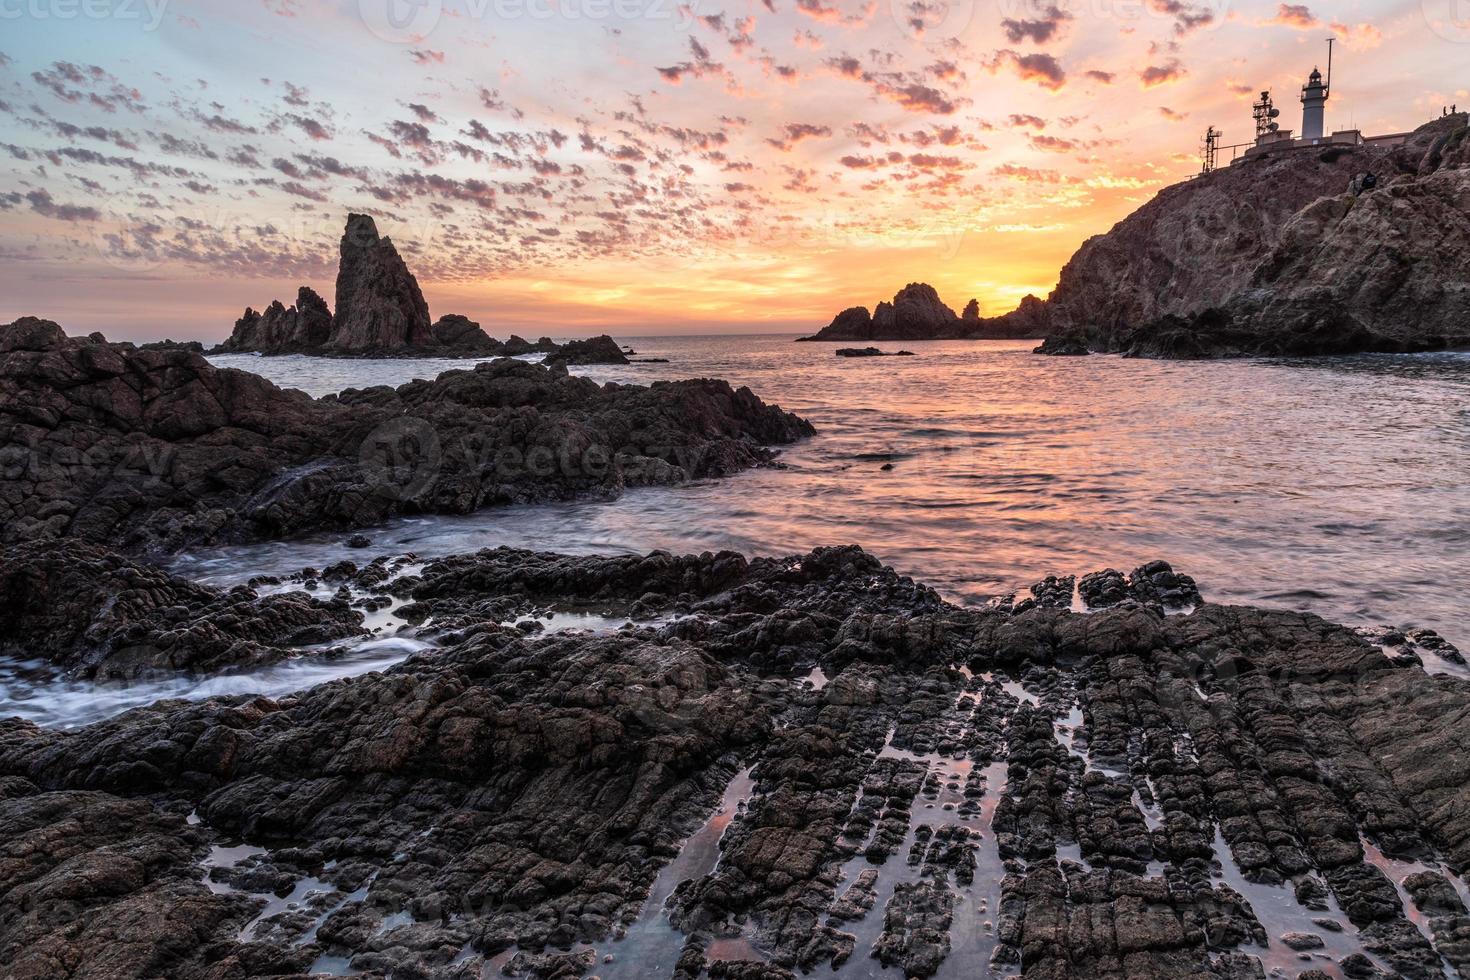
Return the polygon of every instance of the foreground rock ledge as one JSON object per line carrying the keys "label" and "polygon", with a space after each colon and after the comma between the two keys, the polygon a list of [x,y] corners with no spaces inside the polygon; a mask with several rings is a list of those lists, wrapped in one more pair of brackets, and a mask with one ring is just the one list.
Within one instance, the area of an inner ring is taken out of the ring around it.
{"label": "foreground rock ledge", "polygon": [[[1263,961],[1297,975],[1441,977],[1470,967],[1462,884],[1446,868],[1470,865],[1470,754],[1463,749],[1470,681],[1425,671],[1419,657],[1432,646],[1447,661],[1454,650],[1429,634],[1364,636],[1307,614],[1202,604],[1192,582],[1163,563],[1037,583],[1029,597],[981,609],[956,607],[852,547],[778,560],[722,555],[583,558],[500,549],[430,561],[412,574],[386,579],[383,560],[319,571],[350,591],[388,590],[437,646],[393,667],[274,700],[244,696],[158,704],[71,732],[0,721],[0,959],[13,975],[203,978],[288,976],[349,967],[369,977],[475,978],[483,968],[518,976],[786,977],[839,965],[838,976],[1007,973],[1048,978],[1264,977]],[[542,634],[507,621],[550,605],[648,620],[615,632]],[[688,880],[667,883],[675,931],[643,905],[660,869],[678,853]],[[689,835],[719,845],[718,858],[679,853]],[[36,623],[25,642],[61,650],[48,625]],[[702,830],[724,794],[727,829]],[[1070,612],[1075,586],[1094,613]]]}
{"label": "foreground rock ledge", "polygon": [[718,379],[603,386],[568,374],[563,364],[545,367],[504,358],[393,388],[382,386],[314,399],[244,371],[216,368],[193,350],[142,350],[108,343],[99,335],[69,339],[53,321],[24,318],[0,329],[0,542],[71,537],[141,551],[165,551],[208,541],[283,537],[315,529],[365,527],[400,513],[464,513],[491,505],[618,495],[626,488],[725,475],[775,461],[769,446],[792,443],[814,432],[808,423]]}

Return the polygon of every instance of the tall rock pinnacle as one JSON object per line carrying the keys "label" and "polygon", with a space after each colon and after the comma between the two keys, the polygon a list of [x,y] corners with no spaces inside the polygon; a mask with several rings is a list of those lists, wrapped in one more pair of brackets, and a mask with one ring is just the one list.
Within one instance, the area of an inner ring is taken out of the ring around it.
{"label": "tall rock pinnacle", "polygon": [[371,216],[351,213],[340,244],[340,258],[336,289],[336,310],[331,336],[326,346],[337,350],[385,350],[432,345],[429,311],[416,280],[409,271],[390,239],[379,235]]}

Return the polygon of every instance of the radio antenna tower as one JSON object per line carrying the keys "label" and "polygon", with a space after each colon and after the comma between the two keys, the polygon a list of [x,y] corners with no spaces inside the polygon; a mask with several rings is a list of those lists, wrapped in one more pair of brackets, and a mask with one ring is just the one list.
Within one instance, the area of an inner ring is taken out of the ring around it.
{"label": "radio antenna tower", "polygon": [[1280,110],[1274,107],[1270,91],[1262,91],[1260,100],[1253,104],[1253,116],[1256,128],[1256,139],[1260,140],[1263,136],[1279,131],[1280,126],[1275,120],[1280,116]]}
{"label": "radio antenna tower", "polygon": [[1210,125],[1202,141],[1201,150],[1202,175],[1210,174],[1216,170],[1219,144],[1223,133]]}

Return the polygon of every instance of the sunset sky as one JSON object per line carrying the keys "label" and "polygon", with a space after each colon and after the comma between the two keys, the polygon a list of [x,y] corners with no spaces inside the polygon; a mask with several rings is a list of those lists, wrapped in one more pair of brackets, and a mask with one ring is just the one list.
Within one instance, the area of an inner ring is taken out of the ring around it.
{"label": "sunset sky", "polygon": [[0,322],[31,313],[116,339],[223,339],[245,306],[293,299],[297,283],[313,285],[330,300],[338,237],[348,209],[372,212],[417,273],[434,315],[465,312],[494,336],[737,332],[817,329],[842,307],[885,299],[908,281],[930,281],[955,309],[974,295],[987,315],[1009,311],[1026,292],[1047,293],[1070,252],[1170,183],[1196,172],[1199,136],[1212,123],[1234,144],[1251,136],[1250,103],[1261,88],[1274,89],[1286,126],[1300,127],[1299,88],[1334,33],[1340,39],[1327,126],[1395,133],[1470,101],[1470,0],[1379,0],[1313,5],[1179,0],[953,0],[592,0],[0,0]]}

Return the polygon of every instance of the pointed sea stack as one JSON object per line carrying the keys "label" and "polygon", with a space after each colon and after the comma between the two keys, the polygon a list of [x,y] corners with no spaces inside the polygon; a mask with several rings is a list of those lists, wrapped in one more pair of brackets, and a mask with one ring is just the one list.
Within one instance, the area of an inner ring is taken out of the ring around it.
{"label": "pointed sea stack", "polygon": [[418,284],[389,238],[381,237],[371,216],[351,213],[339,247],[340,258],[336,289],[336,313],[331,334],[325,346],[335,351],[395,350],[406,347],[425,347],[434,345],[428,308]]}

